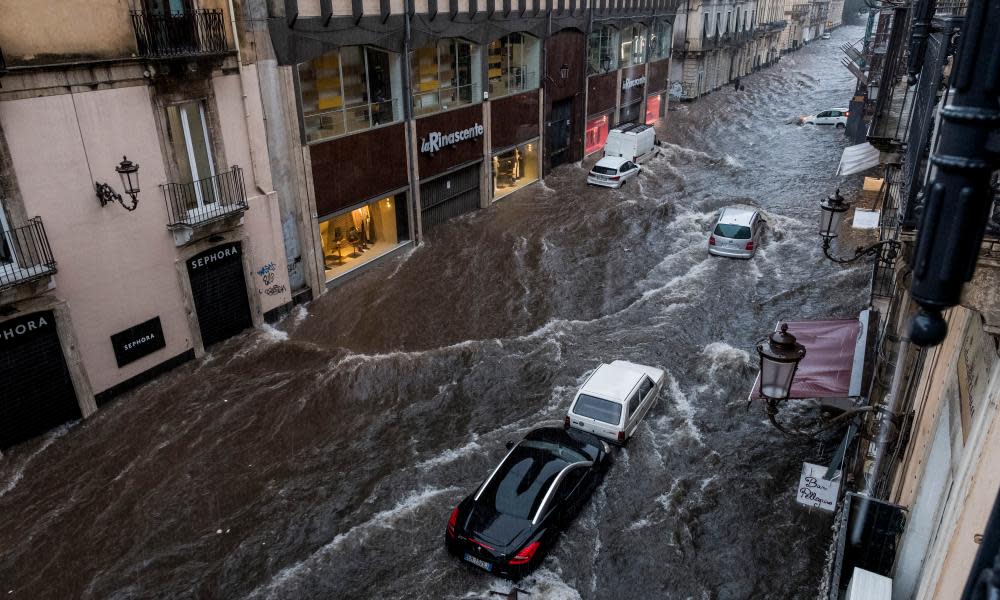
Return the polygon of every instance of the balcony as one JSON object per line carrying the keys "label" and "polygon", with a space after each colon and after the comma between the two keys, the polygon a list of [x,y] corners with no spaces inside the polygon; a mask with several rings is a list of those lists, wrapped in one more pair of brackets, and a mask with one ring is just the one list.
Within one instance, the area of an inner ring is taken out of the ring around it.
{"label": "balcony", "polygon": [[130,11],[139,57],[151,59],[163,59],[184,58],[225,54],[230,52],[226,37],[225,24],[225,15],[221,9],[198,9],[156,14],[145,11]]}
{"label": "balcony", "polygon": [[227,227],[242,219],[242,215],[248,208],[243,173],[239,166],[233,166],[230,170],[213,176],[188,183],[168,183],[160,186],[163,191],[168,215],[167,228],[173,231],[176,245],[180,246],[190,241],[195,230],[217,224]]}
{"label": "balcony", "polygon": [[0,230],[0,291],[47,277],[56,272],[56,265],[40,216],[28,220],[25,226]]}

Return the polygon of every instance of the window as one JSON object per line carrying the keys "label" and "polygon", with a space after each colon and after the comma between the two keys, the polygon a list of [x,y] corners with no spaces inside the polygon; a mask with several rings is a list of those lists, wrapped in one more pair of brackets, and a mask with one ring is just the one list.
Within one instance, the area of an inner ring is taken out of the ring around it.
{"label": "window", "polygon": [[380,199],[328,218],[319,224],[321,244],[323,250],[325,275],[328,281],[391,251],[408,238],[408,226],[405,194]]}
{"label": "window", "polygon": [[644,376],[640,383],[639,391],[639,395],[644,399],[649,392],[654,386],[648,376]]}
{"label": "window", "polygon": [[618,47],[619,35],[617,30],[612,26],[606,25],[591,33],[588,43],[588,74],[596,74],[608,72],[618,68]]}
{"label": "window", "polygon": [[372,48],[361,46],[347,46],[298,65],[302,112],[307,140],[316,141],[335,137],[394,122],[402,118],[400,99],[402,95],[399,55]]}
{"label": "window", "polygon": [[750,227],[733,224],[727,224],[719,223],[715,229],[714,234],[724,238],[735,239],[751,239],[751,232]]}
{"label": "window", "polygon": [[574,492],[587,473],[587,469],[582,467],[577,467],[569,470],[564,476],[560,483],[557,493],[558,498],[560,502],[567,500]]}
{"label": "window", "polygon": [[540,85],[538,75],[540,44],[538,39],[527,34],[513,33],[488,44],[488,82],[490,96],[496,98],[536,88]]}
{"label": "window", "polygon": [[167,114],[168,132],[179,179],[178,183],[195,183],[192,187],[193,193],[184,195],[183,201],[188,211],[202,209],[217,202],[219,195],[215,178],[216,169],[209,130],[205,114],[205,104],[203,100],[197,100],[167,106]]}
{"label": "window", "polygon": [[617,403],[584,394],[579,395],[575,407],[572,409],[575,414],[606,423],[616,425],[620,423],[621,419],[622,406]]}
{"label": "window", "polygon": [[599,150],[604,147],[609,131],[609,118],[607,114],[587,121],[585,133],[585,154],[591,154]]}
{"label": "window", "polygon": [[[14,234],[7,222],[4,209],[0,204],[0,266],[8,265],[15,262],[15,257],[12,248],[12,242]],[[7,269],[2,269],[0,272],[6,273]],[[11,236],[11,241],[8,241],[8,236]]]}
{"label": "window", "polygon": [[479,46],[459,39],[443,39],[436,44],[423,47],[412,52],[410,57],[412,78],[413,110],[416,117],[464,105],[480,102],[481,60]]}
{"label": "window", "polygon": [[640,24],[636,24],[625,28],[622,33],[622,41],[620,47],[621,66],[623,67],[644,64],[646,57],[646,27]]}
{"label": "window", "polygon": [[709,28],[710,19],[710,15],[706,13],[703,18],[703,38],[708,39],[711,35]]}
{"label": "window", "polygon": [[538,141],[536,140],[496,154],[492,158],[494,194],[494,199],[498,199],[537,180],[539,176],[538,165]]}
{"label": "window", "polygon": [[669,22],[663,21],[657,21],[653,26],[650,34],[649,49],[649,60],[652,61],[671,57],[672,33],[672,26]]}
{"label": "window", "polygon": [[642,400],[642,396],[638,390],[630,396],[628,403],[629,409],[629,419],[631,420],[637,412]]}

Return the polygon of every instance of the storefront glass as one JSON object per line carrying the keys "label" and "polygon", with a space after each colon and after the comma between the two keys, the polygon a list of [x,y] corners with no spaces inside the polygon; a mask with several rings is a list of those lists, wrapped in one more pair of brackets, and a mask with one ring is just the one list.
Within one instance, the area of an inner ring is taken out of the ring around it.
{"label": "storefront glass", "polygon": [[464,105],[480,102],[481,64],[481,54],[478,45],[457,39],[442,39],[438,43],[420,48],[411,53],[412,90],[414,115],[419,116],[433,113]]}
{"label": "storefront glass", "polygon": [[638,123],[643,115],[641,113],[641,100],[631,104],[620,108],[619,115],[618,126],[630,123]]}
{"label": "storefront glass", "polygon": [[538,180],[539,176],[538,167],[538,141],[537,139],[496,154],[492,157],[492,170],[494,199],[497,199]]}
{"label": "storefront glass", "polygon": [[539,58],[540,44],[538,39],[530,35],[519,33],[513,33],[489,44],[488,51],[488,89],[490,97],[494,99],[532,89],[539,87]]}
{"label": "storefront glass", "polygon": [[608,24],[591,33],[588,42],[588,74],[596,74],[608,72],[618,68],[619,42],[619,35],[618,30]]}
{"label": "storefront glass", "polygon": [[585,154],[590,154],[599,151],[604,147],[609,131],[609,115],[603,115],[589,120],[588,119],[585,134]]}
{"label": "storefront glass", "polygon": [[326,219],[319,224],[326,277],[328,281],[376,258],[387,253],[408,239],[405,199],[405,194],[387,197]]}
{"label": "storefront glass", "polygon": [[646,27],[641,24],[637,24],[628,27],[623,30],[621,39],[620,52],[621,66],[625,67],[644,64],[646,60]]}
{"label": "storefront glass", "polygon": [[656,123],[662,114],[661,110],[663,99],[663,94],[659,94],[655,95],[647,96],[645,123],[648,125],[652,125]]}
{"label": "storefront glass", "polygon": [[649,56],[650,61],[665,59],[671,57],[672,27],[671,23],[661,20],[654,23],[650,33]]}
{"label": "storefront glass", "polygon": [[301,105],[307,140],[312,141],[323,140],[393,122],[402,119],[402,98],[400,57],[396,54],[361,46],[349,46],[332,51],[317,58],[298,65],[298,70],[301,98]]}

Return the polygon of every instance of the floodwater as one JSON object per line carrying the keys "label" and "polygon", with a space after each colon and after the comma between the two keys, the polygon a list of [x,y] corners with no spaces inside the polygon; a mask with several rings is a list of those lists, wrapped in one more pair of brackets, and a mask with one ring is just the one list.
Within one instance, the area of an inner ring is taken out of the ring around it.
{"label": "floodwater", "polygon": [[[833,175],[845,141],[839,130],[791,125],[793,117],[846,104],[855,82],[839,62],[839,45],[861,36],[861,28],[848,27],[783,58],[777,66],[743,79],[745,92],[728,87],[670,112],[659,132],[666,152],[622,192],[585,187],[583,166],[565,166],[537,185],[432,231],[423,246],[373,268],[271,327],[246,333],[101,410],[98,415],[15,448],[0,463],[0,598],[426,598],[484,598],[512,586],[448,557],[442,543],[450,509],[474,489],[505,452],[504,445],[543,421],[561,421],[575,388],[599,362],[621,358],[666,368],[666,389],[627,448],[618,451],[606,481],[535,573],[517,584],[534,598],[693,598],[697,599],[812,598],[817,595],[832,519],[793,504],[802,460],[822,461],[836,442],[786,438],[768,424],[761,406],[745,406],[754,375],[753,344],[779,320],[853,316],[865,305],[866,267],[844,268],[823,259],[815,232],[819,200],[839,185],[850,195],[859,184]],[[718,208],[734,203],[754,203],[765,209],[771,228],[751,262],[708,257],[706,235]],[[819,411],[806,402],[785,409],[781,418],[806,425]]]}

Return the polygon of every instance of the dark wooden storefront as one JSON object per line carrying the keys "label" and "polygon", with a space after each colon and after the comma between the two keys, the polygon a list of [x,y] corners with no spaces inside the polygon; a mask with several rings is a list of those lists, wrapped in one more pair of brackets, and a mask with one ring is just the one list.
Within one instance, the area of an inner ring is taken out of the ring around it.
{"label": "dark wooden storefront", "polygon": [[14,445],[32,438],[62,424],[82,417],[57,332],[54,312],[44,311],[0,322],[0,376],[4,381],[0,398],[0,450],[5,450]]}
{"label": "dark wooden storefront", "polygon": [[420,188],[421,198],[421,216],[424,232],[454,217],[477,210],[480,205],[480,162],[422,183]]}
{"label": "dark wooden storefront", "polygon": [[478,209],[481,205],[480,172],[484,149],[485,128],[466,138],[432,149],[425,144],[436,134],[447,136],[452,133],[467,131],[483,125],[483,108],[480,104],[417,119],[417,133],[418,167],[421,180],[420,195],[422,229],[426,231],[452,218]]}
{"label": "dark wooden storefront", "polygon": [[252,321],[242,261],[242,246],[240,242],[232,242],[213,247],[187,260],[187,267],[203,346],[207,347],[224,340],[252,326]]}
{"label": "dark wooden storefront", "polygon": [[[573,29],[565,29],[544,40],[547,60],[544,79],[546,104],[545,109],[545,144],[543,160],[543,172],[547,173],[559,165],[577,161],[583,158],[583,144],[585,116],[584,88],[587,78],[584,66],[586,51],[586,38],[583,32]],[[566,78],[562,79],[564,65]]]}

